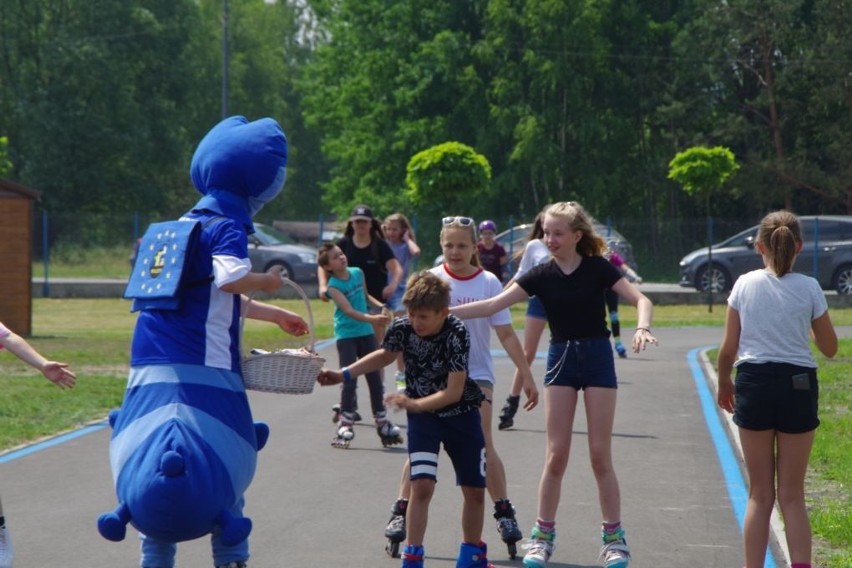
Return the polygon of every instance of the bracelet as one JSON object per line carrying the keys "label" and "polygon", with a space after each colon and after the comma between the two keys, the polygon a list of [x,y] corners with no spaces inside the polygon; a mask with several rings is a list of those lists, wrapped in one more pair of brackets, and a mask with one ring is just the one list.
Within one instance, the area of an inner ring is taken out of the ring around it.
{"label": "bracelet", "polygon": [[352,381],[352,376],[348,368],[344,367],[341,371],[344,379],[344,381],[348,382]]}
{"label": "bracelet", "polygon": [[650,328],[646,327],[638,327],[634,330],[637,331],[644,331],[649,333],[651,332]]}

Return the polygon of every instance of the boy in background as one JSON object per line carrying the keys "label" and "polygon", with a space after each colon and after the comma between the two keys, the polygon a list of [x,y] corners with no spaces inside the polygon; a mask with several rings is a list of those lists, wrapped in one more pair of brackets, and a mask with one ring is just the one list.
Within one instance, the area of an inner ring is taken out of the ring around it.
{"label": "boy in background", "polygon": [[411,465],[411,495],[407,510],[408,541],[402,556],[402,568],[422,568],[424,564],[424,540],[429,506],[437,479],[438,452],[442,443],[451,458],[463,496],[462,525],[463,540],[456,565],[461,568],[489,568],[485,543],[481,541],[484,514],[485,470],[485,444],[479,410],[483,396],[481,390],[467,375],[470,341],[467,330],[459,319],[449,314],[450,286],[433,273],[421,272],[410,278],[403,300],[409,315],[393,320],[380,348],[352,365],[337,371],[324,370],[318,378],[320,385],[338,384],[354,376],[392,364],[400,351],[403,355],[406,374],[406,392],[391,393],[384,398],[387,406],[406,410],[408,422],[408,448]]}

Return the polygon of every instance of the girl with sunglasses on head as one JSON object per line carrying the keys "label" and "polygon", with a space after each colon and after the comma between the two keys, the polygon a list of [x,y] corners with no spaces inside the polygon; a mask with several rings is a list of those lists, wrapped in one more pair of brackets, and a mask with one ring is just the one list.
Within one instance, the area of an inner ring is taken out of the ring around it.
{"label": "girl with sunglasses on head", "polygon": [[[508,545],[510,556],[515,557],[516,542],[523,537],[515,517],[514,508],[508,498],[505,468],[495,448],[492,433],[492,404],[495,379],[490,349],[491,329],[495,331],[503,347],[518,369],[527,399],[524,409],[531,410],[538,402],[538,392],[522,347],[511,325],[511,317],[508,310],[503,310],[490,317],[471,320],[464,323],[469,332],[471,345],[468,372],[469,377],[478,384],[486,397],[480,408],[482,426],[486,444],[486,482],[488,492],[494,503],[494,516],[501,539]],[[440,238],[444,259],[443,265],[432,268],[431,272],[450,284],[450,306],[459,306],[469,302],[493,297],[501,292],[502,286],[498,279],[479,264],[477,256],[475,223],[470,217],[457,216],[443,218]],[[404,535],[404,510],[409,488],[406,462],[403,474],[399,500],[394,504],[392,517],[385,536],[395,541]]]}
{"label": "girl with sunglasses on head", "polygon": [[602,516],[602,547],[600,554],[606,568],[626,568],[630,560],[630,553],[621,524],[620,493],[611,455],[611,442],[616,402],[617,382],[607,326],[604,290],[611,288],[637,309],[638,324],[631,344],[635,352],[657,342],[650,330],[653,304],[603,257],[607,243],[594,231],[590,217],[578,203],[561,201],[546,208],[543,224],[544,241],[553,257],[550,261],[531,268],[495,297],[453,308],[451,312],[464,319],[487,317],[532,296],[538,297],[544,307],[551,332],[551,341],[548,353],[544,397],[547,442],[545,462],[539,487],[537,520],[531,532],[530,542],[524,560],[524,566],[538,568],[546,564],[554,550],[556,514],[561,493],[561,484],[567,468],[577,403],[582,395],[586,413],[590,459],[598,490]]}

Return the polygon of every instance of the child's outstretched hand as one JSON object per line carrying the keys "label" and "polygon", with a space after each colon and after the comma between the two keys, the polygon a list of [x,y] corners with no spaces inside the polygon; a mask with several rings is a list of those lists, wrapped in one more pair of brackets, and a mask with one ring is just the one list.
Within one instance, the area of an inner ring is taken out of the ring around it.
{"label": "child's outstretched hand", "polygon": [[343,383],[343,375],[341,371],[338,371],[326,369],[322,369],[320,373],[317,378],[317,382],[322,386],[326,386]]}
{"label": "child's outstretched hand", "polygon": [[638,353],[643,350],[645,350],[648,344],[658,345],[658,341],[651,333],[649,329],[643,328],[637,328],[632,339],[632,349],[634,353]]}
{"label": "child's outstretched hand", "polygon": [[307,324],[304,319],[300,316],[284,309],[277,322],[277,323],[282,330],[294,336],[303,336],[309,333],[309,329]]}
{"label": "child's outstretched hand", "polygon": [[380,325],[385,326],[389,324],[391,319],[387,313],[383,310],[382,314],[373,314],[369,316],[371,323],[375,323]]}
{"label": "child's outstretched hand", "polygon": [[76,375],[68,368],[68,364],[52,361],[47,361],[41,370],[42,374],[50,381],[62,389],[75,387],[76,382]]}
{"label": "child's outstretched hand", "polygon": [[409,398],[405,393],[401,392],[385,394],[384,401],[385,406],[396,411],[405,410],[416,411],[417,409],[412,405],[413,399]]}

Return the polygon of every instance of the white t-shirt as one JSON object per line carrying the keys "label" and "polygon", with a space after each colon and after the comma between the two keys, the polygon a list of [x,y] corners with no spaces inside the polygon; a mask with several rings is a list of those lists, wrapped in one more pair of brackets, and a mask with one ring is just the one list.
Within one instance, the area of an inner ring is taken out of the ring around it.
{"label": "white t-shirt", "polygon": [[745,362],[752,363],[781,362],[815,369],[817,365],[810,351],[810,333],[812,321],[827,312],[827,303],[824,294],[815,278],[796,273],[789,273],[780,278],[768,270],[760,269],[743,275],[736,281],[728,299],[728,304],[740,314],[741,330],[738,352],[739,356],[735,366]]}
{"label": "white t-shirt", "polygon": [[[508,309],[504,309],[487,318],[464,319],[464,324],[470,335],[470,350],[468,370],[469,377],[474,380],[482,380],[494,383],[494,376],[492,359],[490,349],[491,327],[511,324],[511,316]],[[447,270],[446,263],[429,270],[451,284],[450,306],[457,306],[493,297],[499,294],[502,290],[502,285],[495,275],[483,269],[468,277],[460,277]]]}
{"label": "white t-shirt", "polygon": [[533,267],[549,260],[551,256],[549,250],[542,240],[538,239],[533,239],[526,244],[518,269],[513,279],[516,279]]}

